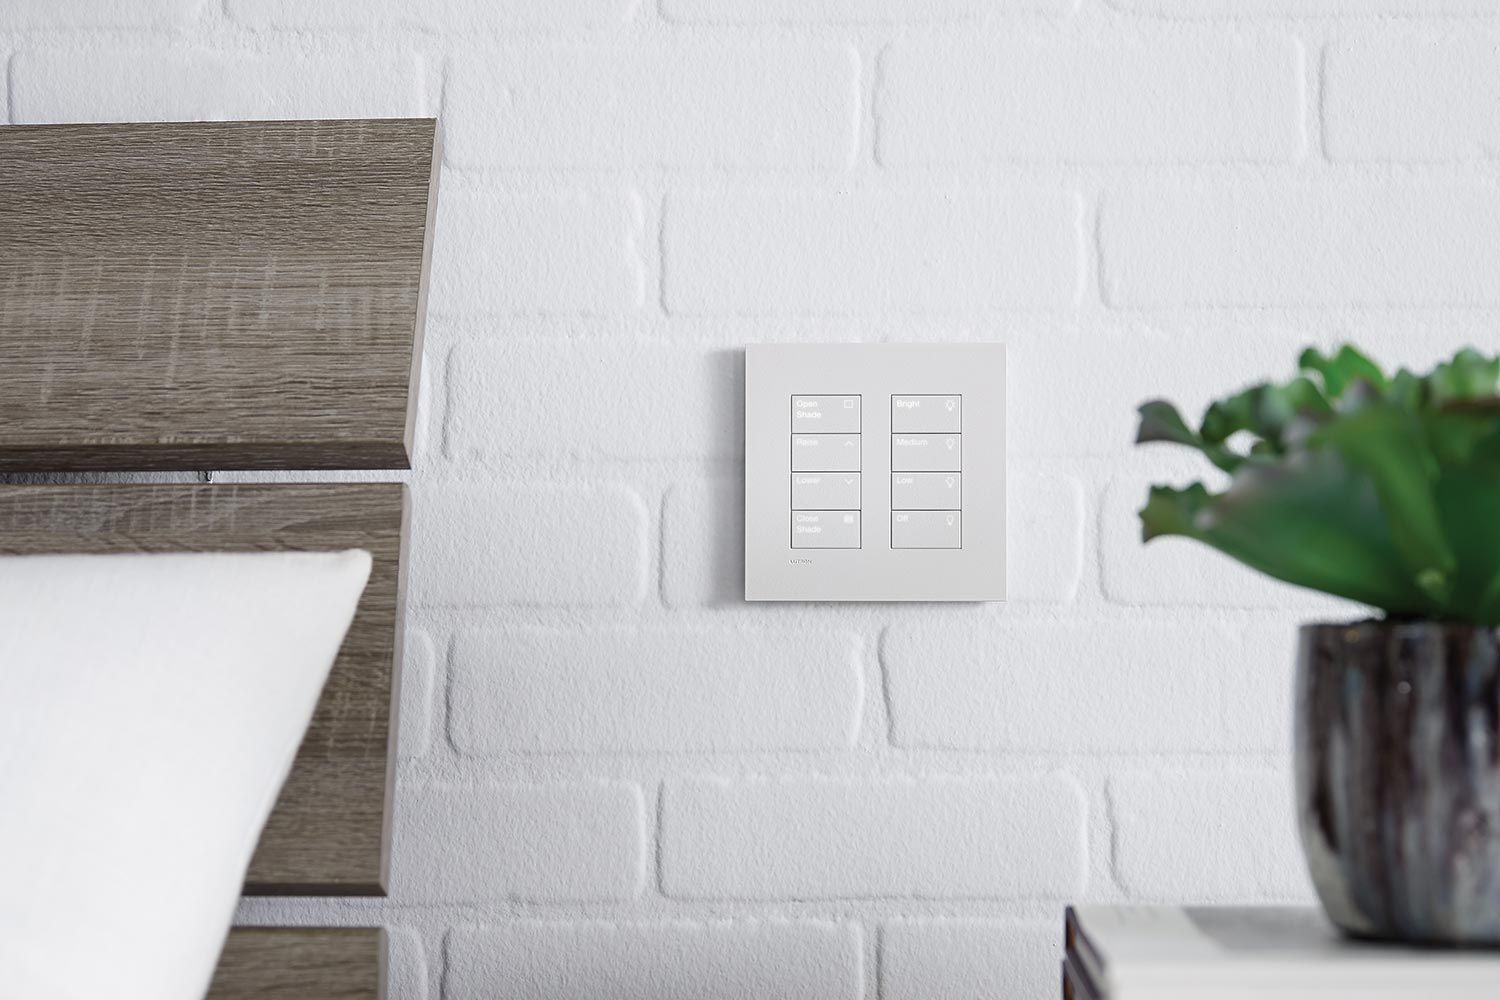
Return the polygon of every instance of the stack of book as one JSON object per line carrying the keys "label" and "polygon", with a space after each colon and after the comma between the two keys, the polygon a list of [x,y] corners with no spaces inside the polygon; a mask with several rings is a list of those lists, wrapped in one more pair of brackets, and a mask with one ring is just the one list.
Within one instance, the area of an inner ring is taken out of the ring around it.
{"label": "stack of book", "polygon": [[1129,907],[1081,906],[1067,909],[1062,993],[1065,1000],[1425,1000],[1439,997],[1500,998],[1500,951],[1423,949],[1355,941],[1340,935],[1317,909],[1282,907]]}

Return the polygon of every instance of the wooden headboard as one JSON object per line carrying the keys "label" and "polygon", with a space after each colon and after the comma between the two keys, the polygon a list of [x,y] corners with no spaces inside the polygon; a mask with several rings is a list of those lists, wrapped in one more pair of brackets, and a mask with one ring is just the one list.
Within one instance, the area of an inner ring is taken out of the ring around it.
{"label": "wooden headboard", "polygon": [[[0,417],[0,474],[249,469],[396,469],[410,467],[439,153],[434,119],[0,127]],[[369,549],[373,572],[292,773],[257,849],[246,887],[247,894],[381,895],[386,886],[408,500],[401,483],[275,484],[0,484],[0,554]],[[380,931],[289,929],[232,934],[211,996],[379,996],[383,947]]]}

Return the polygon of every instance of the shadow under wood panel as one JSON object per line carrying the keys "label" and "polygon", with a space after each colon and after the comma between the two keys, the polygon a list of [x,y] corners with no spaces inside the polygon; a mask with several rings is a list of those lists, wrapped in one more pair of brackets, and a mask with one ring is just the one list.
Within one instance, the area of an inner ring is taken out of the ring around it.
{"label": "shadow under wood panel", "polygon": [[[402,484],[234,485],[116,485],[86,486],[0,486],[0,554],[367,550],[373,555],[372,574],[285,787],[258,846],[245,890],[250,894],[383,895],[387,870],[394,708],[398,669],[407,492]],[[205,650],[204,669],[212,669],[212,650]]]}
{"label": "shadow under wood panel", "polygon": [[384,995],[385,947],[384,932],[377,928],[341,929],[254,929],[236,929],[230,933],[206,1000],[380,1000]]}
{"label": "shadow under wood panel", "polygon": [[435,119],[387,120],[15,126],[0,129],[0,472],[207,469],[409,468],[438,155]]}

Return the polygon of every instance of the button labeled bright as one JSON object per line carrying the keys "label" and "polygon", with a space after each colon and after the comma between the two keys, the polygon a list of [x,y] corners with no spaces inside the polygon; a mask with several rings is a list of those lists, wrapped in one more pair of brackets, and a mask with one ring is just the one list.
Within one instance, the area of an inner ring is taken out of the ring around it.
{"label": "button labeled bright", "polygon": [[893,433],[959,433],[962,429],[962,395],[899,395],[892,397],[891,427]]}

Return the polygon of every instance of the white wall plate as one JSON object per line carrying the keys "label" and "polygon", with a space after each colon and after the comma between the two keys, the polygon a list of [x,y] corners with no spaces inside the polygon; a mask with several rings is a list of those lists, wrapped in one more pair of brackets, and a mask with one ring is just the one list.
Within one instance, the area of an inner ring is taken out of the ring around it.
{"label": "white wall plate", "polygon": [[1005,368],[1003,344],[879,345],[758,345],[746,349],[746,599],[750,601],[999,601],[1005,598]]}

